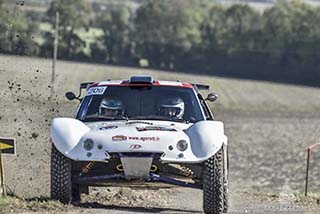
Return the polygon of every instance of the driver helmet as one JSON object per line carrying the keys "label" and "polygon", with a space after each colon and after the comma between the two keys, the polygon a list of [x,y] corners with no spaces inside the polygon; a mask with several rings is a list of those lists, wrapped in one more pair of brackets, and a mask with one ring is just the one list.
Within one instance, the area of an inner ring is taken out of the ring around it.
{"label": "driver helmet", "polygon": [[160,115],[169,117],[173,117],[181,119],[183,117],[185,108],[185,105],[183,101],[180,97],[172,96],[171,97],[167,97],[162,99],[159,104],[159,111]]}
{"label": "driver helmet", "polygon": [[107,98],[103,98],[100,104],[99,109],[99,115],[112,116],[116,116],[123,115],[124,113],[124,107],[123,103],[119,98],[113,97],[105,97]]}

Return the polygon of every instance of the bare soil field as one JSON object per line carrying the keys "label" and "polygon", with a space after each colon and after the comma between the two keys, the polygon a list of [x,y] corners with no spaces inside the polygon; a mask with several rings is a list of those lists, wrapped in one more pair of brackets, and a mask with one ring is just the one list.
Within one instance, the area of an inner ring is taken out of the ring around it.
{"label": "bare soil field", "polygon": [[[9,191],[20,197],[26,198],[43,197],[49,197],[50,143],[50,122],[53,117],[71,117],[78,103],[67,101],[64,96],[65,91],[78,92],[79,82],[92,81],[99,81],[105,79],[126,79],[135,74],[149,74],[158,79],[203,83],[211,85],[211,91],[218,93],[220,99],[211,105],[217,119],[225,123],[226,133],[229,139],[231,211],[250,209],[248,199],[253,201],[257,198],[262,198],[268,208],[268,200],[272,202],[276,201],[276,205],[283,204],[295,204],[297,198],[291,198],[286,195],[304,191],[304,184],[306,160],[306,149],[309,144],[319,143],[320,131],[320,89],[316,88],[278,84],[263,82],[221,78],[210,76],[201,76],[171,72],[142,69],[59,61],[57,65],[57,71],[53,97],[50,99],[51,61],[43,59],[0,55],[0,128],[0,136],[16,137],[17,141],[17,156],[5,156],[5,164],[6,178]],[[91,206],[97,209],[116,209],[120,213],[128,211],[126,207],[135,207],[129,211],[140,212],[201,212],[201,192],[193,190],[166,190],[145,192],[111,189],[101,191],[93,190],[93,196],[85,197],[82,207],[86,208]],[[310,191],[317,192],[320,186],[320,173],[318,169],[319,164],[320,151],[316,149],[312,155],[310,181]],[[274,193],[278,197],[252,197],[252,192],[270,192]],[[176,207],[177,200],[184,205],[179,206],[180,211],[168,208]],[[144,209],[150,207],[155,210],[139,210],[140,206]],[[77,212],[77,208],[71,208],[70,213]],[[314,199],[314,208],[319,208]],[[290,210],[302,211],[295,207]],[[164,206],[169,209],[161,210]],[[104,201],[109,201],[106,205]]]}

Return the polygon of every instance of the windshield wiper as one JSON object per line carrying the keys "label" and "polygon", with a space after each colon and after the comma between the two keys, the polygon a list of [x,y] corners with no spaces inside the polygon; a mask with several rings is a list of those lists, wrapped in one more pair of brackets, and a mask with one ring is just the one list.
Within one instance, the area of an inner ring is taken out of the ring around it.
{"label": "windshield wiper", "polygon": [[85,121],[87,119],[97,119],[112,120],[127,120],[127,121],[129,120],[128,116],[124,115],[113,116],[101,115],[94,114],[92,115],[88,115],[85,117]]}

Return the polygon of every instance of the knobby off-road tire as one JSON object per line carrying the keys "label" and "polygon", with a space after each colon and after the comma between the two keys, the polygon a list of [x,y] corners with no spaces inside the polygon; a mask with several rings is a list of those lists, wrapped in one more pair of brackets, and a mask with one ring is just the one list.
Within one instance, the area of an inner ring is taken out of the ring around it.
{"label": "knobby off-road tire", "polygon": [[228,212],[229,204],[228,200],[229,192],[228,185],[229,167],[229,160],[228,149],[225,147],[223,147],[223,163],[226,163],[226,167],[225,165],[223,165],[224,169],[223,180],[224,184],[223,195],[223,200],[224,206],[223,213],[227,213]]}
{"label": "knobby off-road tire", "polygon": [[55,200],[58,200],[62,203],[68,204],[72,202],[80,200],[80,190],[79,185],[75,184],[72,184],[72,161],[63,155],[57,150],[53,144],[52,143],[51,156],[51,198]]}
{"label": "knobby off-road tire", "polygon": [[209,159],[204,162],[203,171],[203,209],[206,214],[220,214],[225,211],[225,207],[224,188],[224,179],[223,156],[223,149],[221,148],[218,152]]}

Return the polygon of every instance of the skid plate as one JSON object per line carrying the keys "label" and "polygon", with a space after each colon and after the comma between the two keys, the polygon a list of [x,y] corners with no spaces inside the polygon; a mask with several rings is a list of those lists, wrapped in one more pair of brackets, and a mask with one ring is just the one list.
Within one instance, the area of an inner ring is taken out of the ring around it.
{"label": "skid plate", "polygon": [[139,158],[133,157],[121,157],[121,161],[124,171],[125,176],[128,180],[137,178],[146,179],[149,177],[149,174],[153,158],[151,157],[141,158],[140,156]]}

